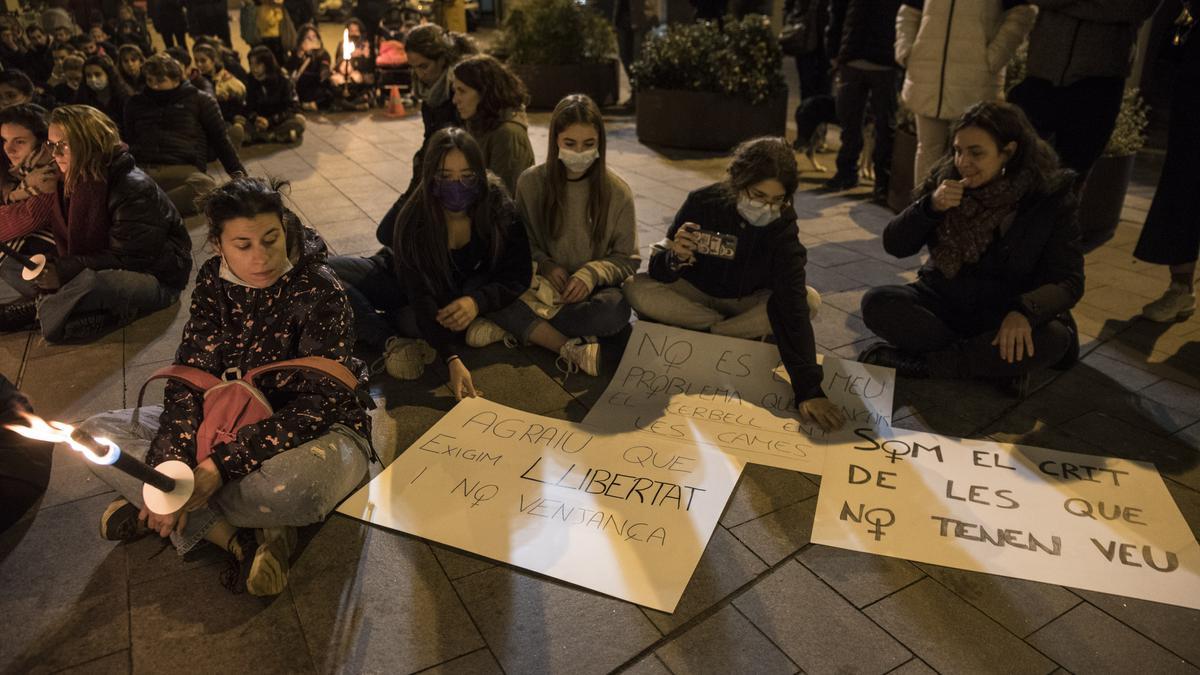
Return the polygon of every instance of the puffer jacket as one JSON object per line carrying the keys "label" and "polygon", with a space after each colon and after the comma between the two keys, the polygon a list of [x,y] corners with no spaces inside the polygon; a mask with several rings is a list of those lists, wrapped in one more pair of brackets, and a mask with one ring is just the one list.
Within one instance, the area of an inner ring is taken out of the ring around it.
{"label": "puffer jacket", "polygon": [[109,165],[107,177],[107,205],[109,224],[107,235],[107,247],[84,254],[60,256],[56,261],[60,279],[71,279],[84,269],[100,270],[116,269],[147,273],[169,288],[181,291],[187,284],[192,267],[191,240],[181,217],[167,196],[156,183],[135,165],[133,156],[123,149],[117,152]]}
{"label": "puffer jacket", "polygon": [[1040,9],[1037,21],[1030,36],[1028,76],[1047,80],[1057,86],[1067,86],[1087,77],[1126,77],[1130,74],[1133,60],[1133,49],[1142,23],[1153,15],[1161,0],[1031,0]]}
{"label": "puffer jacket", "polygon": [[246,172],[229,138],[219,105],[213,96],[200,91],[189,82],[184,82],[171,91],[153,91],[148,89],[131,97],[125,107],[123,134],[128,140],[133,154],[142,165],[192,165],[202,172],[213,154],[220,160],[226,172],[231,174]]}
{"label": "puffer jacket", "polygon": [[954,119],[977,101],[1002,100],[1006,66],[1033,26],[1038,10],[1024,0],[904,0],[896,19],[895,61],[907,70],[901,96],[905,106],[917,115],[944,120]]}
{"label": "puffer jacket", "polygon": [[[367,383],[367,368],[350,354],[355,341],[353,315],[343,286],[326,263],[326,245],[315,232],[305,227],[303,241],[289,243],[293,267],[269,288],[251,288],[220,278],[220,255],[208,259],[198,273],[189,316],[174,363],[194,367],[219,376],[230,367],[244,372],[258,366],[306,356],[320,356],[340,362],[357,376],[361,387]],[[225,481],[231,481],[253,472],[272,456],[322,436],[335,424],[342,424],[369,441],[372,424],[362,399],[320,374],[286,370],[264,374],[255,381],[275,411],[269,418],[240,428],[234,441],[217,445],[211,455]],[[195,436],[202,418],[203,395],[173,380],[166,385],[160,430],[153,441],[146,462],[153,466],[168,460],[179,460],[195,467]],[[285,217],[293,222],[296,215],[286,212]]]}
{"label": "puffer jacket", "polygon": [[252,77],[246,85],[245,107],[248,117],[252,119],[262,117],[272,126],[276,125],[291,118],[300,113],[301,109],[292,80],[281,71],[262,80]]}

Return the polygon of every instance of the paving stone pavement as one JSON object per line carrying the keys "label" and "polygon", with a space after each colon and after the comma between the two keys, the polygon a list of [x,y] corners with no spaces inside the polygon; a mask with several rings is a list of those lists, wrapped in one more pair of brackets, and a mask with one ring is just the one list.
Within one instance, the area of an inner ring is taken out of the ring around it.
{"label": "paving stone pavement", "polygon": [[[1195,671],[1200,662],[1200,611],[826,548],[809,543],[818,478],[753,465],[746,471],[675,614],[664,614],[338,515],[304,533],[287,592],[270,601],[230,595],[216,581],[224,561],[211,551],[183,560],[151,539],[121,546],[99,540],[95,523],[111,495],[69,451],[57,452],[49,491],[35,510],[0,538],[0,612],[7,625],[0,649],[3,672],[302,672],[477,673],[910,672]],[[1087,257],[1088,290],[1078,312],[1085,357],[1072,371],[1043,378],[1023,402],[972,382],[899,382],[895,410],[897,426],[1155,461],[1194,532],[1200,529],[1200,319],[1155,326],[1132,317],[1165,286],[1164,270],[1132,260],[1131,251],[1152,195],[1155,157],[1145,157],[1115,239]],[[368,115],[316,116],[301,146],[248,149],[249,171],[290,180],[292,205],[342,255],[374,252],[374,225],[408,182],[412,155],[422,138],[419,120]],[[70,420],[133,404],[145,375],[171,360],[187,313],[187,293],[180,303],[87,346],[59,347],[26,333],[0,336],[0,370],[16,380],[45,415]],[[859,317],[858,302],[869,285],[910,281],[922,259],[890,260],[877,241],[890,213],[865,201],[866,190],[831,196],[815,189],[826,176],[807,172],[797,202],[811,283],[826,297],[815,330],[822,353],[851,357],[872,338]],[[612,118],[609,127],[609,163],[634,187],[642,252],[659,239],[686,192],[721,178],[725,160],[711,155],[657,151],[638,144],[631,118]],[[535,412],[579,421],[607,380],[574,375],[565,387],[545,354],[495,347],[480,353],[476,381],[491,398]],[[443,384],[431,374],[411,384],[374,381],[376,445],[389,461],[452,405]],[[547,115],[535,113],[530,133],[537,156],[545,156]],[[193,220],[197,262],[207,257],[202,224]]]}

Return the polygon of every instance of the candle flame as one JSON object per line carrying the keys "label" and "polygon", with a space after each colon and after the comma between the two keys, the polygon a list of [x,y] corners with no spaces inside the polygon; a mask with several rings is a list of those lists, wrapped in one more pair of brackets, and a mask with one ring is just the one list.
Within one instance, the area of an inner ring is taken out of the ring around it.
{"label": "candle flame", "polygon": [[76,429],[71,425],[56,421],[47,421],[35,415],[21,412],[21,416],[25,418],[28,426],[12,425],[6,425],[6,428],[30,439],[58,443],[66,443],[74,450],[83,454],[89,460],[97,464],[109,465],[115,462],[120,455],[120,448],[111,440],[104,438],[94,438],[98,443],[109,448],[104,455],[97,455],[91,448],[74,440],[71,435]]}
{"label": "candle flame", "polygon": [[346,28],[343,33],[342,46],[342,52],[343,60],[349,60],[352,56],[355,47],[349,38],[348,28]]}

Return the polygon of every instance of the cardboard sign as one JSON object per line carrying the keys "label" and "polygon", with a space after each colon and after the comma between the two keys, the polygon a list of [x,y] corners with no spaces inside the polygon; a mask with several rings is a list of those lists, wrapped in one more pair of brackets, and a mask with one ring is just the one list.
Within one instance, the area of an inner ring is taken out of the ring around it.
{"label": "cardboard sign", "polygon": [[370,483],[337,508],[343,514],[508,563],[665,612],[674,612],[744,466],[736,458],[665,442],[637,433],[602,435],[582,425],[522,412],[477,397],[460,402]]}
{"label": "cardboard sign", "polygon": [[858,430],[859,442],[852,449],[828,452],[816,513],[812,542],[956,568],[1074,587],[1200,609],[1200,548],[1153,465],[1140,462],[898,430],[885,436],[866,428]]}
{"label": "cardboard sign", "polygon": [[638,320],[616,373],[607,388],[584,421],[607,432],[638,430],[646,434],[722,450],[750,462],[820,475],[826,447],[850,447],[856,440],[851,430],[856,427],[890,429],[895,377],[894,370],[830,357],[821,359],[824,370],[823,388],[831,401],[840,406],[850,421],[844,429],[830,434],[800,418],[789,379],[775,345],[687,330]]}

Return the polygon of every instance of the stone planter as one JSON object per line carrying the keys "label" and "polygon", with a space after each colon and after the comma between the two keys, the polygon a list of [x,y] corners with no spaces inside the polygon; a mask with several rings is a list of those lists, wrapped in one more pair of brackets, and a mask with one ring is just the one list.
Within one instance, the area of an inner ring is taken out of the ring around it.
{"label": "stone planter", "polygon": [[554,108],[562,98],[570,94],[580,93],[588,95],[600,106],[615,104],[619,93],[618,61],[614,60],[605,63],[593,64],[561,64],[539,65],[531,64],[509,65],[510,69],[523,81],[530,95],[529,109],[549,110]]}
{"label": "stone planter", "polygon": [[917,148],[917,138],[915,134],[903,128],[897,128],[894,138],[891,172],[887,201],[889,208],[898,213],[908,206],[912,201],[912,192],[914,188],[914,169],[915,155]]}
{"label": "stone planter", "polygon": [[760,136],[784,136],[786,127],[787,101],[786,93],[759,105],[752,105],[744,101],[715,93],[674,90],[647,90],[636,93],[636,127],[639,141],[646,144],[698,150],[728,151],[742,141]]}
{"label": "stone planter", "polygon": [[1092,167],[1081,196],[1078,213],[1078,220],[1082,235],[1083,248],[1085,252],[1092,251],[1111,239],[1119,223],[1127,190],[1131,180],[1136,154],[1117,157],[1101,156]]}

